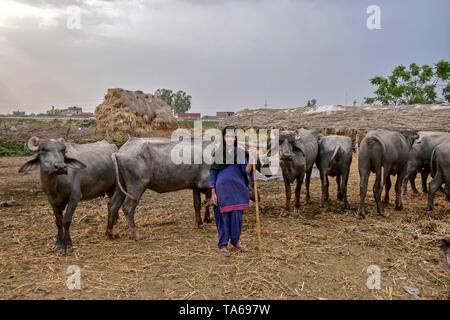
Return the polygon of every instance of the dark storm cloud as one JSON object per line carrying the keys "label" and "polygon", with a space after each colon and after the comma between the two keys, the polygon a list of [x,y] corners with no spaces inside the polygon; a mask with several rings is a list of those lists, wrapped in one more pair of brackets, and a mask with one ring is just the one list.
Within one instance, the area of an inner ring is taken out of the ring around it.
{"label": "dark storm cloud", "polygon": [[[83,106],[91,110],[99,103],[107,87],[120,87],[151,92],[161,87],[185,90],[193,96],[193,110],[212,113],[221,110],[237,110],[249,106],[262,106],[267,96],[269,105],[276,107],[302,106],[307,99],[316,98],[320,104],[337,104],[356,100],[360,101],[372,91],[367,79],[377,74],[385,74],[396,65],[414,62],[431,63],[443,58],[449,59],[450,41],[447,0],[438,0],[427,4],[420,1],[325,1],[213,0],[98,1],[21,1],[14,2],[43,10],[21,17],[0,17],[0,114],[19,107],[28,111],[42,111],[50,105],[63,106],[74,104]],[[372,3],[381,6],[382,29],[371,31],[366,28],[366,7]],[[70,4],[81,8],[81,30],[70,30],[66,27],[68,15],[67,8]]]}

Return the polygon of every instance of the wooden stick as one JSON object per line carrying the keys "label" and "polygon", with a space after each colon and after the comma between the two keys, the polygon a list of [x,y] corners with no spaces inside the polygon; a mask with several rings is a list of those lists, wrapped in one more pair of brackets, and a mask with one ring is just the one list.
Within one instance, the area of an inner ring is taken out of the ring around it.
{"label": "wooden stick", "polygon": [[[256,223],[258,240],[258,249],[260,257],[262,257],[262,251],[261,232],[261,228],[259,210],[259,200],[257,184],[256,173],[256,161],[253,161],[252,167],[253,171],[254,192],[255,198],[256,219]],[[253,129],[253,117],[251,120],[251,126]],[[252,159],[255,160],[257,159]]]}

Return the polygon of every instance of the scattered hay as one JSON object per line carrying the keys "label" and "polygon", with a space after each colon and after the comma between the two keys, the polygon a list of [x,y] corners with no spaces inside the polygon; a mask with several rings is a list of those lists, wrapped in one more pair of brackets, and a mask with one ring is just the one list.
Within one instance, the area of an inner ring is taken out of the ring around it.
{"label": "scattered hay", "polygon": [[[364,221],[357,218],[354,211],[342,210],[340,202],[336,200],[336,188],[330,187],[330,207],[319,209],[320,185],[319,179],[311,179],[312,204],[305,206],[302,192],[302,215],[292,215],[288,218],[280,218],[279,214],[284,203],[284,184],[276,181],[262,182],[259,186],[261,197],[263,254],[261,259],[257,247],[255,210],[253,206],[244,215],[242,240],[250,250],[245,253],[234,251],[231,258],[226,258],[217,252],[217,232],[214,223],[203,229],[192,228],[193,210],[191,190],[163,194],[147,191],[142,197],[135,216],[137,225],[144,238],[139,242],[128,239],[126,221],[121,211],[116,230],[119,236],[114,241],[105,237],[108,197],[81,202],[77,208],[71,228],[75,249],[71,255],[63,256],[52,250],[56,230],[52,210],[38,184],[38,171],[22,177],[15,174],[25,158],[0,158],[0,202],[15,200],[11,206],[0,207],[0,298],[5,299],[303,299],[416,299],[404,290],[404,286],[421,289],[419,299],[437,299],[448,300],[450,296],[450,278],[439,256],[439,240],[450,231],[450,206],[442,193],[437,193],[434,215],[426,215],[426,194],[412,195],[404,198],[405,211],[397,212],[392,204],[385,208],[391,215],[389,219],[378,215],[373,197],[369,193],[367,201],[367,217]],[[81,290],[69,290],[66,285],[67,267],[75,264],[81,268]],[[348,189],[350,205],[356,208],[359,191],[357,165],[353,165]],[[369,290],[366,285],[368,276],[367,269],[372,264],[381,268],[381,290]]]}

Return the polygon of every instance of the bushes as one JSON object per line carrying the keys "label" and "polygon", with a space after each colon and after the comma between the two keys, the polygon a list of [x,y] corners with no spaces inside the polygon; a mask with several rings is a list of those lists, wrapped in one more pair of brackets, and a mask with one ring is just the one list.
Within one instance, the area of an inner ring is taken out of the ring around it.
{"label": "bushes", "polygon": [[33,153],[32,151],[28,150],[28,149],[25,144],[19,141],[11,141],[7,140],[9,141],[0,141],[0,157],[9,156],[21,156],[32,155]]}

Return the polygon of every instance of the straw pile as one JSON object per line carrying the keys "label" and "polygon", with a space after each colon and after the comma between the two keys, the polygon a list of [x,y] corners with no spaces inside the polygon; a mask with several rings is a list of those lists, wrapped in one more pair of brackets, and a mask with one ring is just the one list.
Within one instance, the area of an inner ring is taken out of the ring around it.
{"label": "straw pile", "polygon": [[359,107],[339,106],[327,106],[305,107],[286,109],[245,109],[227,118],[223,121],[222,125],[233,125],[241,127],[249,127],[253,118],[254,127],[261,128],[295,129],[300,127],[317,129],[328,134],[349,131],[365,131],[378,128],[399,129],[408,129],[438,131],[450,131],[450,105],[406,105],[404,106],[387,106],[377,107],[363,106]]}
{"label": "straw pile", "polygon": [[113,89],[109,89],[106,95],[103,103],[98,106],[95,111],[97,130],[104,133],[106,137],[113,137],[118,135],[127,134],[135,136],[147,136],[162,135],[174,129],[178,128],[177,121],[172,115],[170,107],[161,99],[151,94],[146,94],[141,91],[131,91],[118,88]]}

